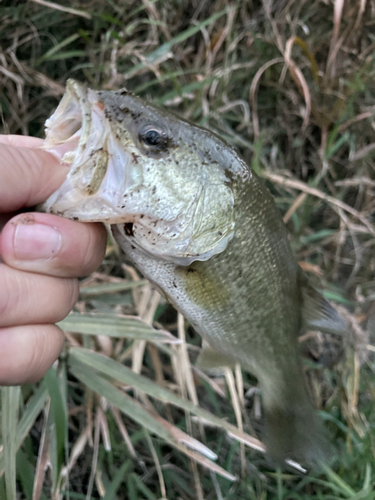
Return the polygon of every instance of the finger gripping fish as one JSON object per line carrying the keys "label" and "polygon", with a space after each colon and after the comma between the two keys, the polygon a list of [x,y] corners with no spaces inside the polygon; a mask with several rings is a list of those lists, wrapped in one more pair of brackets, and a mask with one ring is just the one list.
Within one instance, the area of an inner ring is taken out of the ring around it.
{"label": "finger gripping fish", "polygon": [[93,91],[70,79],[65,94],[56,111],[47,121],[45,149],[63,152],[62,163],[71,165],[65,182],[43,205],[45,211],[81,221],[100,221],[111,224],[114,237],[142,274],[150,280],[187,319],[209,345],[202,351],[198,364],[209,367],[238,362],[260,380],[266,417],[266,443],[269,454],[277,460],[291,458],[307,462],[319,461],[323,456],[324,440],[320,423],[312,407],[302,374],[298,352],[298,336],[303,328],[309,328],[339,334],[347,329],[345,323],[319,293],[309,286],[291,251],[286,230],[271,195],[262,182],[233,149],[215,134],[154,106],[126,91]]}

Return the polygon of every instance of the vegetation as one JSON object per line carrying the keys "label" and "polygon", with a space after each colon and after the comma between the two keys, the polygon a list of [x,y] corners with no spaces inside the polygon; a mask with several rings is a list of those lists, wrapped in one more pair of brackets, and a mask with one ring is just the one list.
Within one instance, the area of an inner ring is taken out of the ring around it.
{"label": "vegetation", "polygon": [[373,160],[375,153],[375,6],[372,0],[250,0],[141,0],[76,0],[68,4],[37,0],[0,2],[0,94],[2,132],[43,136],[43,124],[62,96],[67,77],[87,82],[93,88],[115,89],[123,87],[217,132],[236,147],[269,186],[290,230],[292,244],[301,265],[330,300],[337,304],[352,324],[352,338],[342,339],[310,333],[302,341],[306,355],[306,371],[314,398],[329,431],[336,454],[329,468],[304,472],[296,465],[277,470],[261,451],[262,410],[256,380],[238,369],[213,379],[193,368],[201,339],[125,260],[112,240],[100,271],[82,281],[80,299],[73,313],[61,325],[67,331],[65,352],[40,384],[3,390],[1,404],[0,499],[159,499],[358,499],[374,499],[375,416],[374,363],[375,309],[375,170]]}

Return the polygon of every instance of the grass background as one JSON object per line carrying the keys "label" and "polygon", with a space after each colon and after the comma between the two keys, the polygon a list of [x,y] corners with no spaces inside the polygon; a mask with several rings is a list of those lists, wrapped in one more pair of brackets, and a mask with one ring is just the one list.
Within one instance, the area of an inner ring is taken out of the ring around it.
{"label": "grass background", "polygon": [[200,339],[176,312],[127,264],[114,242],[109,243],[106,259],[98,272],[82,281],[81,295],[74,314],[63,323],[68,335],[64,354],[39,385],[2,390],[1,406],[0,499],[161,499],[373,499],[375,480],[374,464],[375,390],[374,384],[375,290],[374,218],[375,214],[375,122],[374,49],[375,3],[368,0],[213,1],[155,0],[131,1],[93,0],[60,4],[37,0],[22,2],[0,1],[0,95],[2,132],[43,136],[43,124],[61,99],[67,77],[87,82],[93,88],[117,89],[125,86],[141,96],[213,130],[234,145],[266,182],[286,220],[297,259],[316,285],[341,308],[353,327],[348,340],[310,333],[305,341],[306,370],[314,398],[334,443],[336,459],[326,469],[305,474],[292,467],[277,471],[258,448],[263,416],[256,380],[238,369],[210,379],[192,366],[200,347]]}

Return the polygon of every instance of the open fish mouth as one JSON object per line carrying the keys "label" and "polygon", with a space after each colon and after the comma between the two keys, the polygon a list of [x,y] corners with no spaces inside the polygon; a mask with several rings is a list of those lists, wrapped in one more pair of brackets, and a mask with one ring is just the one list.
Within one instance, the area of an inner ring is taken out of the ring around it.
{"label": "open fish mouth", "polygon": [[131,218],[124,210],[123,195],[136,185],[137,172],[133,168],[127,168],[130,162],[125,150],[113,136],[110,125],[105,116],[104,107],[97,93],[73,80],[68,80],[65,94],[53,115],[46,122],[46,138],[43,148],[61,158],[61,163],[71,167],[68,175],[62,186],[41,206],[41,210],[70,218],[93,222],[98,221],[110,223],[131,222]]}

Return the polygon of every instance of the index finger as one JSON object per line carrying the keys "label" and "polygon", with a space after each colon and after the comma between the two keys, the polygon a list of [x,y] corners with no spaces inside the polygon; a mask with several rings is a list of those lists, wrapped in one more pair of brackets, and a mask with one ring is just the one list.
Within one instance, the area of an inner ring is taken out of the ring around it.
{"label": "index finger", "polygon": [[[34,138],[30,138],[11,136],[0,136],[0,212],[6,213],[35,205],[45,201],[63,182],[68,172],[68,168],[61,166],[56,157],[40,148],[42,144],[41,140]],[[27,145],[28,147],[20,146],[20,144]]]}
{"label": "index finger", "polygon": [[6,145],[15,147],[36,148],[40,148],[43,144],[44,140],[40,138],[35,137],[18,135],[6,134],[2,134],[0,137],[0,143]]}

